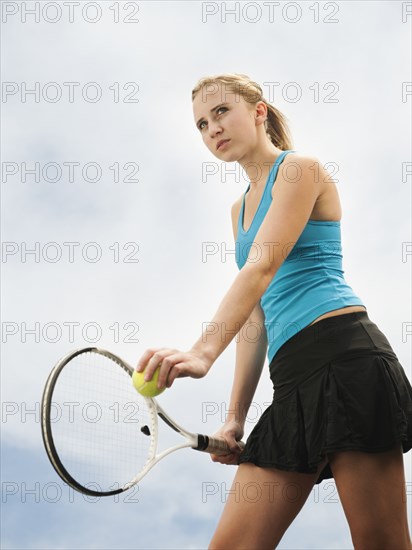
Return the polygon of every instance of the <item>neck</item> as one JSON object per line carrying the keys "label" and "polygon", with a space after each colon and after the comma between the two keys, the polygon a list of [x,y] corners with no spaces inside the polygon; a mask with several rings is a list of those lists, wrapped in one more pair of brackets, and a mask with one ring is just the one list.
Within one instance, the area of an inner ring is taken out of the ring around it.
{"label": "neck", "polygon": [[237,161],[242,167],[245,172],[250,183],[250,190],[253,192],[259,190],[262,184],[264,185],[267,180],[270,170],[277,157],[282,153],[282,150],[276,147],[268,140],[266,140],[267,142],[253,150]]}

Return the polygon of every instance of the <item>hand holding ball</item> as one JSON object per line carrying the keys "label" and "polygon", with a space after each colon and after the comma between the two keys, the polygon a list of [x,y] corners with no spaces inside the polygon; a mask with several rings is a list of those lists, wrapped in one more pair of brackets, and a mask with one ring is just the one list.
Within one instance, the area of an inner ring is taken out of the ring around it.
{"label": "hand holding ball", "polygon": [[132,377],[132,381],[135,388],[140,394],[146,397],[154,397],[162,393],[166,388],[158,388],[157,385],[160,368],[159,366],[154,373],[152,378],[149,382],[144,380],[145,370],[141,372],[134,371]]}

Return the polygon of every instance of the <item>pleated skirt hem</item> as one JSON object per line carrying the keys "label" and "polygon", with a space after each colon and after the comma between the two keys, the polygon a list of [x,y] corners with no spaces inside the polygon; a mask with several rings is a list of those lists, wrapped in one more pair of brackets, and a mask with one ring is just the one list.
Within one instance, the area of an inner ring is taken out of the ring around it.
{"label": "pleated skirt hem", "polygon": [[[348,445],[344,446],[327,448],[315,463],[308,463],[307,467],[297,464],[298,463],[287,466],[283,463],[269,462],[261,460],[252,455],[245,455],[243,452],[240,463],[251,463],[259,467],[268,468],[274,468],[286,471],[309,474],[312,474],[316,472],[319,464],[323,461],[325,456],[330,453],[346,451],[355,451],[369,453],[377,453],[390,451],[401,444],[403,453],[406,453],[412,449],[412,439],[401,438],[394,440],[391,444],[371,448],[371,447]],[[332,474],[327,476],[324,475],[319,477],[316,483],[319,483],[323,480],[334,476]],[[328,468],[326,464],[325,469]]]}

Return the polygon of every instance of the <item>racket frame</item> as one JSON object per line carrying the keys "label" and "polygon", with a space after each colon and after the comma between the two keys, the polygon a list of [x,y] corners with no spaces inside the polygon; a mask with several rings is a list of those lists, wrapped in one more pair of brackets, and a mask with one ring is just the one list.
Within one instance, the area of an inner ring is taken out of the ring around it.
{"label": "racket frame", "polygon": [[[59,360],[48,376],[42,396],[41,409],[41,427],[43,442],[49,459],[55,470],[62,480],[76,490],[89,496],[112,496],[123,492],[133,487],[162,459],[169,454],[183,448],[191,448],[195,450],[219,454],[226,454],[230,452],[228,445],[224,440],[188,431],[181,426],[169,416],[154,398],[140,396],[145,402],[150,413],[151,424],[150,431],[151,442],[147,461],[141,470],[133,479],[117,489],[106,491],[97,491],[83,486],[72,477],[61,461],[54,443],[50,418],[50,413],[54,389],[59,375],[65,366],[73,359],[81,354],[90,352],[102,355],[112,360],[128,374],[131,380],[134,369],[126,362],[112,352],[96,347],[86,347],[71,352]],[[158,426],[157,417],[161,418],[168,426],[185,438],[184,442],[168,448],[156,454],[158,438]]]}

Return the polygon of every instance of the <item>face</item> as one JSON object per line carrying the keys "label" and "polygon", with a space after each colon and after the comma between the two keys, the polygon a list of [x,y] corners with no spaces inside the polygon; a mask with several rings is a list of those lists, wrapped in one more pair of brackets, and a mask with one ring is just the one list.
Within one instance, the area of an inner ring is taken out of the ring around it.
{"label": "face", "polygon": [[266,115],[264,103],[260,102],[256,105],[248,103],[240,96],[230,91],[224,86],[216,85],[205,87],[198,92],[193,101],[193,108],[195,123],[205,144],[214,156],[227,162],[235,161],[246,155],[257,143],[257,133],[258,125],[264,122]]}

